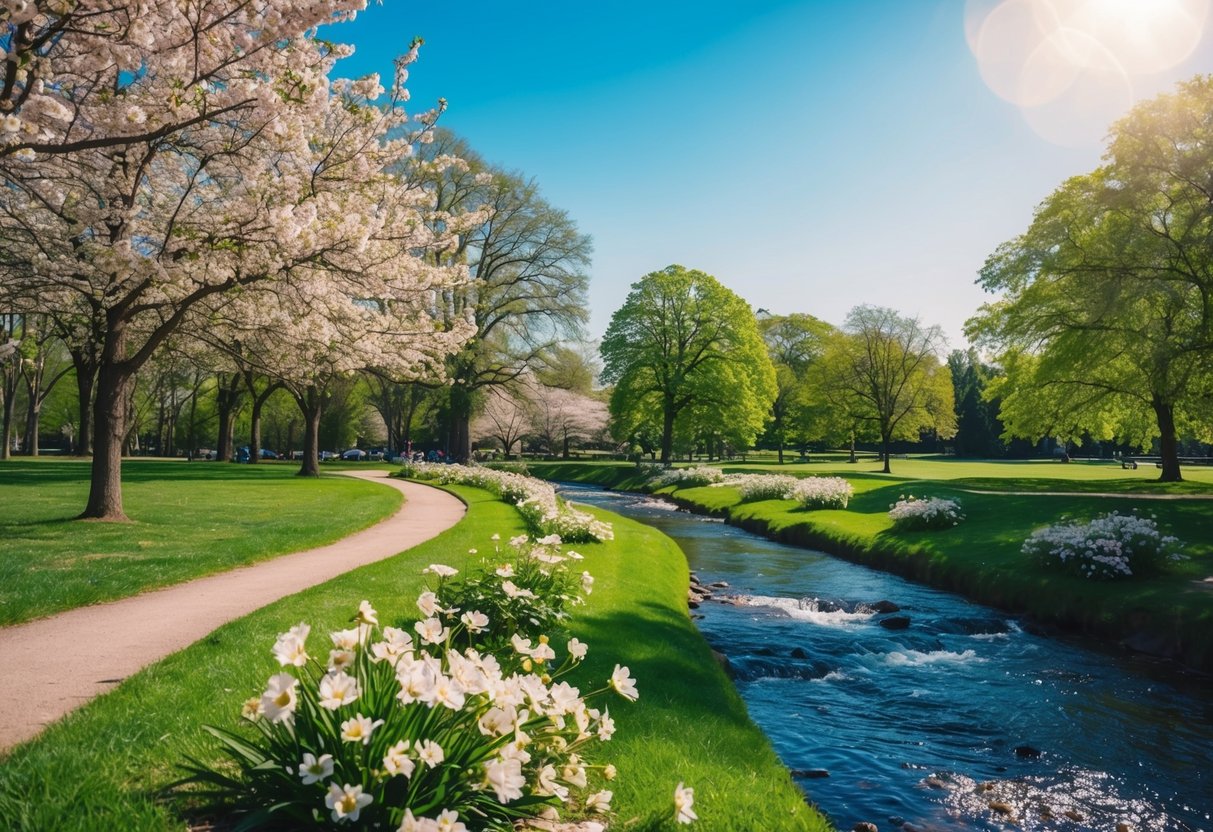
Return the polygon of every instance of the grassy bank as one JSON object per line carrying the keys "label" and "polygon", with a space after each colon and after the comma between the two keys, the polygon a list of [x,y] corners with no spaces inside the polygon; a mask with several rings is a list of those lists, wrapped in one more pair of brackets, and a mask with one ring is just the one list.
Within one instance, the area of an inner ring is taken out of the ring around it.
{"label": "grassy bank", "polygon": [[85,461],[38,459],[0,462],[0,545],[0,625],[7,625],[76,607],[115,599],[337,540],[392,514],[401,504],[401,495],[393,489],[345,477],[299,478],[294,465],[235,465],[215,462],[129,461],[124,462],[124,503],[133,523],[96,523],[73,520],[87,501],[90,468]]}
{"label": "grassy bank", "polygon": [[[419,569],[434,561],[465,568],[470,547],[487,551],[492,533],[508,536],[523,531],[517,511],[476,490],[453,488],[470,506],[462,523],[430,542],[281,601],[219,629],[204,640],[148,668],[15,750],[0,766],[0,816],[12,830],[156,830],[184,828],[187,805],[156,800],[155,792],[178,774],[173,768],[187,754],[214,760],[218,755],[199,725],[234,725],[244,698],[263,689],[266,678],[279,668],[269,652],[276,635],[304,619],[314,625],[313,639],[346,625],[359,600],[370,599],[384,621],[417,615],[413,600],[424,584]],[[673,829],[672,789],[680,779],[695,788],[700,830],[825,830],[825,822],[808,807],[763,735],[749,720],[740,698],[715,663],[685,610],[687,567],[681,552],[668,538],[640,524],[613,517],[617,539],[609,543],[578,545],[597,583],[586,607],[577,610],[572,631],[591,648],[573,683],[596,688],[617,663],[629,665],[642,693],[639,703],[611,702],[619,733],[601,750],[602,760],[616,765],[614,830]]]}
{"label": "grassy bank", "polygon": [[[788,500],[741,503],[734,488],[690,488],[671,492],[672,497],[690,508],[723,516],[739,526],[795,545],[818,548],[863,564],[890,571],[1030,618],[1036,623],[1091,635],[1111,645],[1125,641],[1138,650],[1168,656],[1203,671],[1213,671],[1213,583],[1205,580],[1213,574],[1213,500],[1143,500],[1132,495],[1137,486],[1105,480],[1100,491],[1121,493],[1117,497],[1010,494],[1019,476],[991,477],[988,468],[985,479],[1003,494],[973,494],[965,479],[923,480],[866,476],[849,476],[857,491],[847,511],[804,511]],[[1032,529],[1066,518],[1088,518],[1113,510],[1126,513],[1136,509],[1156,516],[1161,528],[1185,541],[1189,559],[1160,575],[1117,582],[1093,581],[1059,573],[1022,555],[1019,549]],[[969,520],[950,530],[929,532],[895,532],[887,515],[890,504],[906,493],[955,499],[962,503]],[[533,474],[559,480],[593,482],[624,489],[636,474],[611,465],[532,464]],[[1055,490],[1078,491],[1069,481],[1055,481]]]}

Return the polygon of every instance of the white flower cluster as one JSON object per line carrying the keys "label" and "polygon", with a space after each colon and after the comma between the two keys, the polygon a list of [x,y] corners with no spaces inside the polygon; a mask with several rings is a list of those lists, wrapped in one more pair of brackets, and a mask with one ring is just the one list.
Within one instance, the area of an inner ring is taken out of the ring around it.
{"label": "white flower cluster", "polygon": [[911,495],[901,498],[891,506],[888,515],[893,521],[895,528],[902,530],[920,530],[950,528],[957,525],[965,519],[960,503],[954,500],[943,498],[918,498]]}
{"label": "white flower cluster", "polygon": [[724,473],[719,469],[706,466],[698,466],[687,468],[671,468],[660,470],[647,484],[651,491],[673,485],[682,488],[712,485],[723,481],[725,477]]}
{"label": "white flower cluster", "polygon": [[734,487],[738,490],[742,503],[761,500],[773,500],[792,499],[792,494],[801,479],[787,475],[757,474],[728,474],[718,486]]}
{"label": "white flower cluster", "polygon": [[[616,728],[609,711],[588,705],[589,699],[613,692],[632,702],[639,697],[628,668],[618,665],[603,686],[588,694],[561,678],[578,666],[588,650],[577,638],[568,641],[562,661],[545,635],[533,640],[514,633],[509,646],[494,652],[480,645],[460,648],[454,642],[477,644],[474,635],[490,623],[482,613],[437,607],[435,592],[426,591],[416,601],[424,617],[408,629],[379,625],[376,611],[364,600],[349,629],[329,633],[328,655],[308,652],[309,625],[302,623],[279,635],[272,652],[284,670],[271,677],[263,694],[245,703],[243,716],[260,731],[260,741],[212,728],[242,769],[243,780],[224,779],[238,799],[243,796],[282,819],[311,819],[322,805],[334,823],[417,832],[459,832],[466,829],[461,817],[497,828],[521,816],[557,817],[558,810],[608,812],[613,793],[606,789],[591,792],[588,774],[612,781],[615,767],[590,765],[581,757],[585,745],[610,740]],[[424,570],[444,580],[456,571],[436,563]]]}
{"label": "white flower cluster", "polygon": [[840,477],[807,477],[799,480],[787,498],[797,500],[804,508],[815,509],[831,508],[845,510],[853,493],[853,488],[849,482]]}
{"label": "white flower cluster", "polygon": [[1125,515],[1113,512],[1086,522],[1064,522],[1034,530],[1023,544],[1022,552],[1049,562],[1055,562],[1075,573],[1088,578],[1107,579],[1129,577],[1161,567],[1165,562],[1184,559],[1178,539],[1161,533],[1155,520],[1135,514]]}
{"label": "white flower cluster", "polygon": [[497,495],[504,501],[516,506],[525,520],[538,535],[559,535],[563,541],[573,543],[611,540],[614,536],[611,525],[586,512],[578,510],[559,498],[552,486],[543,480],[507,471],[501,471],[485,467],[450,464],[407,463],[402,468],[403,475],[414,478],[429,480],[444,484],[459,484],[485,489]]}

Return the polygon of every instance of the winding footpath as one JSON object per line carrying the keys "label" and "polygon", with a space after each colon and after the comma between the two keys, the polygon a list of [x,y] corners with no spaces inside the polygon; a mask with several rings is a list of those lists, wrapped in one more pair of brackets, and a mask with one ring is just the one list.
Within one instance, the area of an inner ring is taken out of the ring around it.
{"label": "winding footpath", "polygon": [[77,609],[0,630],[0,667],[20,678],[21,693],[0,706],[0,753],[37,735],[44,727],[120,683],[124,678],[203,637],[220,626],[279,599],[328,580],[363,565],[385,559],[428,540],[455,525],[467,510],[462,502],[444,491],[411,482],[388,478],[384,471],[357,472],[347,475],[382,483],[405,494],[405,504],[393,516],[335,543],[116,601]]}

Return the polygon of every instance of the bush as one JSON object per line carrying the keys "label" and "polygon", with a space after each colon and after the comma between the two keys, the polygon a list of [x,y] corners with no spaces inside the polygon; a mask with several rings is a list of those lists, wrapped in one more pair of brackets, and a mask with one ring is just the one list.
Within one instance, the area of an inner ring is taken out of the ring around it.
{"label": "bush", "polygon": [[1086,524],[1080,521],[1064,522],[1036,529],[1023,544],[1022,552],[1050,564],[1055,564],[1074,574],[1097,579],[1116,579],[1158,572],[1167,562],[1183,559],[1182,546],[1176,537],[1162,535],[1154,520],[1134,514],[1126,515],[1113,512],[1097,517]]}
{"label": "bush", "polygon": [[902,498],[892,505],[888,513],[894,524],[894,528],[905,531],[942,529],[954,527],[966,519],[958,501],[942,498],[916,498],[911,495]]}
{"label": "bush", "polygon": [[[308,652],[309,625],[302,623],[279,636],[272,652],[284,669],[271,677],[264,692],[243,705],[244,727],[236,731],[209,728],[235,766],[210,767],[191,761],[187,781],[238,823],[237,827],[429,829],[510,829],[515,820],[552,815],[557,807],[581,811],[606,811],[612,793],[604,789],[590,794],[589,778],[613,778],[613,767],[588,765],[582,756],[587,746],[610,739],[615,727],[607,710],[588,707],[587,702],[612,690],[633,701],[637,694],[627,668],[618,666],[601,688],[587,695],[561,679],[580,663],[586,645],[570,640],[561,660],[545,635],[535,639],[513,634],[510,647],[489,650],[478,636],[488,629],[471,612],[435,606],[435,593],[425,592],[417,601],[425,617],[407,629],[379,626],[375,610],[364,600],[351,628],[331,633],[327,661]],[[450,568],[432,564],[426,571],[439,576],[438,598],[445,595]],[[471,599],[479,593],[466,588],[461,594]],[[507,579],[499,579],[496,590],[499,595]]]}
{"label": "bush", "polygon": [[698,466],[687,468],[671,468],[661,471],[648,482],[648,487],[652,492],[672,485],[680,488],[707,486],[724,481],[724,473],[719,469],[706,466]]}
{"label": "bush", "polygon": [[718,485],[735,487],[738,491],[741,501],[746,502],[763,500],[792,499],[792,493],[801,480],[796,477],[785,475],[751,474],[730,474]]}
{"label": "bush", "polygon": [[798,480],[788,497],[800,503],[802,507],[810,509],[845,509],[854,490],[849,482],[839,477],[810,477]]}

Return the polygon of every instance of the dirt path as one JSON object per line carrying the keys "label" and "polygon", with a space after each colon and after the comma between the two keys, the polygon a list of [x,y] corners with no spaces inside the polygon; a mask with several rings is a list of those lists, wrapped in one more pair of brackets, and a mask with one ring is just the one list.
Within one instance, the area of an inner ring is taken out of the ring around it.
{"label": "dirt path", "polygon": [[0,704],[0,752],[33,737],[49,724],[112,687],[141,668],[191,644],[223,624],[282,598],[362,566],[391,556],[434,537],[457,523],[466,511],[463,503],[448,493],[416,483],[390,478],[382,471],[358,471],[348,475],[379,482],[403,492],[407,501],[394,516],[335,543],[113,602],[75,609],[40,620],[0,629],[0,668],[21,681],[21,695]]}

